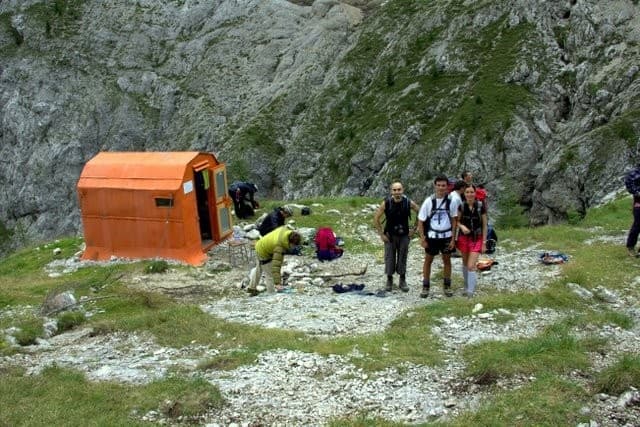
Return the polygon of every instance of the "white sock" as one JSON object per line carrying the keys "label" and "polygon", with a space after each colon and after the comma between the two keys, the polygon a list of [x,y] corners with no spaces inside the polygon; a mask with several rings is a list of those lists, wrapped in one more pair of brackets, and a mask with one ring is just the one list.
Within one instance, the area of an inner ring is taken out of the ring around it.
{"label": "white sock", "polygon": [[475,290],[477,282],[477,275],[475,271],[469,271],[468,274],[468,292],[471,296],[475,291]]}

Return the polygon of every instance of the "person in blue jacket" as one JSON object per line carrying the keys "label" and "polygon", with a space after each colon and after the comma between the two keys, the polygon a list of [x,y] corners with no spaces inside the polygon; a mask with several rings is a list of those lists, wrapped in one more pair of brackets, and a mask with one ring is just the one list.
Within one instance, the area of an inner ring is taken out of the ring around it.
{"label": "person in blue jacket", "polygon": [[626,175],[624,181],[627,191],[633,195],[633,222],[628,234],[626,245],[629,255],[635,257],[640,257],[640,253],[636,252],[635,246],[636,246],[640,232],[640,163]]}
{"label": "person in blue jacket", "polygon": [[259,205],[254,196],[258,189],[256,185],[250,182],[244,182],[236,181],[229,186],[228,191],[234,203],[234,210],[237,218],[242,219],[248,218],[254,215],[255,209],[259,207]]}

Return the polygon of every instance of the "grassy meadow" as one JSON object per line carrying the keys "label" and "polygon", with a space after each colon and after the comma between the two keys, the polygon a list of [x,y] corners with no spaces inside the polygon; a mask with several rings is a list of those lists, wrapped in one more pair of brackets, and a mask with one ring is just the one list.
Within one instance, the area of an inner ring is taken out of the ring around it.
{"label": "grassy meadow", "polygon": [[[54,259],[71,258],[82,242],[77,238],[66,238],[21,250],[0,260],[0,331],[11,330],[20,346],[10,346],[5,333],[0,334],[0,357],[15,355],[44,335],[43,318],[24,307],[39,307],[50,293],[71,288],[77,298],[91,298],[99,312],[87,319],[80,311],[55,314],[60,332],[91,326],[95,335],[117,332],[143,332],[151,334],[160,345],[178,347],[194,342],[220,349],[220,357],[200,361],[198,370],[226,370],[253,363],[261,352],[276,348],[347,356],[356,348],[370,356],[352,361],[370,373],[406,362],[430,366],[441,364],[441,342],[425,325],[437,325],[442,316],[466,316],[478,301],[488,310],[499,308],[524,312],[547,307],[567,314],[534,336],[504,342],[488,341],[466,346],[462,353],[466,367],[465,375],[486,387],[495,387],[495,393],[474,412],[464,413],[446,422],[424,424],[443,426],[556,426],[588,422],[588,416],[580,415],[579,409],[601,392],[615,394],[640,385],[640,355],[621,354],[617,363],[600,372],[594,369],[590,355],[608,345],[597,331],[606,324],[626,329],[633,327],[633,319],[604,302],[582,301],[565,286],[571,282],[591,290],[601,285],[637,302],[640,291],[634,284],[640,261],[629,257],[620,242],[631,222],[630,200],[625,197],[589,211],[586,217],[568,224],[534,228],[498,228],[500,250],[508,252],[540,243],[571,255],[571,261],[562,267],[562,273],[539,292],[503,293],[491,290],[472,300],[452,298],[414,309],[416,316],[400,316],[383,332],[366,336],[321,339],[293,331],[266,329],[226,321],[201,312],[196,303],[188,303],[150,292],[134,292],[123,285],[126,277],[154,270],[153,261],[102,267],[93,266],[51,279],[43,268]],[[22,367],[0,362],[0,393],[3,397],[0,426],[77,425],[149,425],[139,417],[151,409],[184,423],[226,403],[217,388],[192,373],[174,372],[170,377],[140,386],[108,382],[88,382],[79,371],[54,366],[37,375],[26,376]],[[363,225],[361,211],[366,204],[378,204],[379,199],[355,198],[301,200],[295,202],[312,206],[312,216],[295,216],[298,227],[316,227],[330,223],[352,252],[376,254],[381,248],[358,238],[358,227]],[[358,417],[331,420],[333,426],[401,425],[362,414]],[[508,392],[496,386],[497,379],[524,376],[536,379]],[[586,380],[579,385],[569,380],[569,373],[579,372]],[[329,208],[343,212],[338,223]],[[264,202],[265,211],[272,208],[277,201]],[[52,248],[61,248],[62,254],[54,256]],[[370,214],[365,225],[371,226]],[[574,333],[579,326],[581,334]]]}

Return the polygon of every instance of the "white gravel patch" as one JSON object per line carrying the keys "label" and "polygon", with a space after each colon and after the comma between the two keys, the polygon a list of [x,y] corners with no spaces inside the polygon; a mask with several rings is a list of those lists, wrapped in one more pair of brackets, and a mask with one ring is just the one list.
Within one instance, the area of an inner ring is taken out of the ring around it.
{"label": "white gravel patch", "polygon": [[[418,423],[444,419],[465,410],[473,410],[490,390],[468,383],[459,351],[465,346],[488,340],[505,340],[533,336],[546,326],[569,314],[541,308],[525,312],[513,312],[498,308],[490,311],[478,306],[462,317],[444,317],[429,326],[444,346],[441,366],[431,367],[407,363],[375,373],[365,373],[350,360],[368,357],[355,347],[350,355],[322,355],[279,349],[262,352],[254,363],[229,371],[199,371],[198,363],[220,354],[220,350],[195,344],[178,349],[160,346],[145,334],[115,334],[92,336],[89,330],[72,331],[44,340],[20,353],[0,358],[0,366],[16,365],[24,367],[29,375],[36,375],[46,367],[55,364],[79,370],[92,380],[142,384],[161,378],[176,370],[203,377],[219,387],[227,403],[224,408],[205,415],[199,422],[211,425],[324,425],[333,418],[365,413],[400,423]],[[384,285],[383,265],[370,255],[355,255],[348,252],[337,262],[318,264],[308,256],[287,258],[288,273],[317,275],[356,272],[363,266],[367,266],[366,274],[332,279],[300,278],[290,280],[292,292],[250,297],[240,287],[249,267],[214,273],[202,269],[183,272],[173,270],[163,275],[145,275],[132,278],[130,286],[137,289],[160,290],[174,296],[183,292],[197,294],[204,312],[226,320],[264,327],[299,331],[320,338],[365,335],[384,331],[394,319],[443,299],[441,283],[433,282],[429,299],[419,299],[423,254],[414,241],[411,246],[407,277],[411,289],[407,294],[396,290],[383,296],[375,296]],[[550,249],[535,246],[511,253],[499,251],[494,257],[498,264],[479,277],[478,296],[490,291],[515,292],[539,290],[559,274],[559,267],[541,265],[538,255]],[[575,333],[596,333],[610,339],[611,351],[596,362],[599,367],[608,366],[621,352],[639,352],[638,325],[631,331],[606,325],[598,331],[579,331]],[[614,426],[620,415],[616,398],[600,398],[587,410],[600,426]],[[330,286],[339,282],[365,285],[363,292],[334,293]],[[623,296],[610,304],[639,318],[632,308],[638,301]],[[66,261],[50,266],[50,274],[64,274],[77,268],[77,262]],[[37,311],[35,307],[12,307],[0,311],[0,317],[4,318]],[[461,298],[460,258],[453,258],[455,298]],[[144,415],[144,420],[168,423],[156,410]],[[529,380],[522,378],[504,382],[507,388]],[[576,298],[589,298],[589,292],[579,293],[580,287],[576,284]],[[623,408],[623,415],[633,418],[633,409]],[[433,271],[440,272],[441,262],[436,260]],[[213,295],[202,303],[203,295]]]}

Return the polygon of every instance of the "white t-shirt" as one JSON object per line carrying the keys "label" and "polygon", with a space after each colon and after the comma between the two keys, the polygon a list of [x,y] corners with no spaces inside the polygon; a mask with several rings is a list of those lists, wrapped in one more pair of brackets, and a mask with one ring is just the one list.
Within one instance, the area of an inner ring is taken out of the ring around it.
{"label": "white t-shirt", "polygon": [[[446,205],[446,197],[444,198],[436,198],[436,213],[431,217],[429,230],[427,234],[427,238],[447,238],[452,236],[452,226],[451,219],[458,216],[458,205],[451,201],[448,214],[445,209]],[[426,224],[427,219],[431,216],[432,206],[432,199],[436,196],[428,196],[421,206],[418,216],[418,219]]]}
{"label": "white t-shirt", "polygon": [[454,211],[458,212],[459,211],[459,207],[463,204],[461,196],[457,191],[451,191],[453,192],[449,193],[449,197],[451,200],[451,208],[456,210]]}

